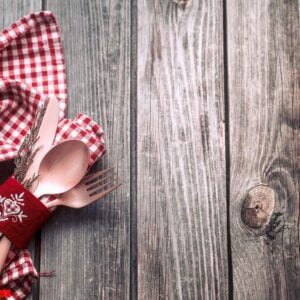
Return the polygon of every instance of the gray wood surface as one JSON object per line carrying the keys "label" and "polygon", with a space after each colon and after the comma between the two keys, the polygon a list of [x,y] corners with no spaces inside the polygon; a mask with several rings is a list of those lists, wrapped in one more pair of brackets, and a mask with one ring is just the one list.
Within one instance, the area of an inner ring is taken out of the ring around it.
{"label": "gray wood surface", "polygon": [[137,155],[138,167],[137,172],[138,226],[138,299],[224,299],[228,297],[227,251],[225,151],[224,114],[222,5],[222,1],[211,1],[207,3],[195,1],[187,7],[182,7],[170,1],[143,1],[138,3],[138,90]]}
{"label": "gray wood surface", "polygon": [[57,16],[62,34],[67,70],[69,101],[69,117],[73,117],[80,112],[86,113],[102,125],[105,132],[107,155],[101,162],[100,167],[114,166],[123,184],[115,193],[100,202],[81,210],[60,209],[56,212],[55,216],[42,233],[41,252],[41,270],[57,270],[54,278],[43,278],[40,282],[40,299],[108,299],[125,299],[129,298],[129,231],[130,217],[129,213],[130,203],[129,193],[130,149],[129,120],[130,40],[130,22],[129,18],[130,8],[128,1],[55,1],[47,1],[45,9],[50,10]]}
{"label": "gray wood surface", "polygon": [[[300,84],[299,74],[300,59],[299,1],[235,1],[228,1],[227,11],[228,29],[228,61],[230,113],[229,117],[230,127],[231,193],[231,221],[232,251],[235,299],[300,299],[299,209],[299,163],[300,145],[299,132],[300,94],[299,90]],[[241,208],[246,198],[251,201],[248,210],[254,221],[258,220],[257,226],[247,227],[241,219]],[[272,195],[267,189],[269,188],[275,193],[275,206],[272,210]],[[259,183],[267,186],[256,187]],[[250,197],[246,196],[251,188]]]}
{"label": "gray wood surface", "polygon": [[[41,279],[36,285],[29,299],[150,299],[300,299],[299,211],[300,105],[300,49],[299,0],[253,0],[209,1],[175,0],[164,1],[78,0],[0,0],[0,27],[4,27],[26,14],[41,9],[54,11],[62,32],[68,76],[69,118],[75,117],[78,112],[86,113],[103,126],[108,152],[96,168],[115,166],[123,183],[119,190],[100,202],[81,210],[58,209],[31,248],[35,264],[40,271],[56,271],[55,276]],[[0,179],[6,176],[1,172]]]}
{"label": "gray wood surface", "polygon": [[14,22],[25,15],[29,14],[35,11],[38,11],[42,9],[42,1],[40,0],[22,0],[24,1],[16,0],[8,1],[4,0],[0,0],[0,6],[1,14],[0,23],[1,29],[12,24]]}

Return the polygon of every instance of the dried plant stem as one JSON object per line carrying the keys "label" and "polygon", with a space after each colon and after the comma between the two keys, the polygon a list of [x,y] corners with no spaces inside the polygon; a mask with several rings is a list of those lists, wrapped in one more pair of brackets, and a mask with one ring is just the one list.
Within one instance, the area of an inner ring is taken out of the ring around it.
{"label": "dried plant stem", "polygon": [[16,167],[14,172],[15,177],[24,187],[28,189],[32,186],[33,182],[37,179],[38,175],[34,174],[31,178],[25,179],[27,171],[31,165],[36,154],[39,149],[34,149],[35,145],[39,138],[38,134],[46,109],[43,105],[39,112],[36,120],[29,134],[25,138],[19,150],[16,158],[14,162]]}

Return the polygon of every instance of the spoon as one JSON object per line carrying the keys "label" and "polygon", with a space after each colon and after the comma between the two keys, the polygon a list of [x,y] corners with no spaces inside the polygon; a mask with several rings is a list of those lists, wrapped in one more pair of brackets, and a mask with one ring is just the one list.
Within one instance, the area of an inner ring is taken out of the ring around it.
{"label": "spoon", "polygon": [[47,153],[42,160],[39,169],[38,185],[33,194],[38,198],[46,194],[49,195],[60,194],[65,192],[77,185],[84,175],[86,173],[89,161],[89,151],[86,145],[82,142],[78,140],[67,140],[53,147]]}
{"label": "spoon", "polygon": [[[89,161],[89,151],[86,145],[82,142],[78,140],[68,140],[56,145],[49,150],[43,158],[39,167],[39,177],[37,189],[32,193],[38,198],[44,195],[51,195],[63,193],[71,189],[78,184],[86,172]],[[1,240],[0,247],[1,256],[0,259],[0,269],[1,271],[11,245],[11,241],[4,235]]]}

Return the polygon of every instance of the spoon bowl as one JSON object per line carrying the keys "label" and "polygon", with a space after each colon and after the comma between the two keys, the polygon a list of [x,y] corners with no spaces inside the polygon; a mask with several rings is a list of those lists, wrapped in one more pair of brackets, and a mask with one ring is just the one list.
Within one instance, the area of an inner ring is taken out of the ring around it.
{"label": "spoon bowl", "polygon": [[38,198],[46,194],[51,195],[64,193],[78,184],[87,171],[89,160],[89,151],[86,145],[82,142],[78,140],[68,140],[52,147],[42,160],[39,169],[38,187],[33,194]]}

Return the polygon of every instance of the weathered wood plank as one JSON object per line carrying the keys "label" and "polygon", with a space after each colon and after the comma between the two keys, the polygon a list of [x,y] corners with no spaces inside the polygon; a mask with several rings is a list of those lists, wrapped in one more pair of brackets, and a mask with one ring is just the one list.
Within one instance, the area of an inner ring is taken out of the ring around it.
{"label": "weathered wood plank", "polygon": [[[299,137],[300,91],[300,46],[299,1],[264,1],[254,0],[244,1],[227,1],[229,76],[231,179],[231,226],[234,284],[234,299],[300,299],[299,209],[299,175],[300,141]],[[243,220],[253,228],[247,226],[242,222],[241,211],[243,205]],[[271,207],[274,193],[275,207]],[[258,187],[261,183],[267,185]]]}
{"label": "weathered wood plank", "polygon": [[77,113],[82,112],[91,116],[102,125],[106,134],[107,156],[102,162],[102,167],[114,165],[123,184],[116,193],[100,202],[79,211],[68,209],[59,208],[54,217],[42,233],[41,269],[46,270],[56,269],[56,275],[52,278],[41,279],[40,299],[75,299],[129,299],[129,224],[130,220],[129,211],[130,205],[129,192],[130,152],[129,148],[130,136],[129,131],[130,45],[130,2],[118,0],[96,1],[71,0],[67,1],[52,0],[47,2],[47,10],[53,11],[56,15],[62,31],[68,77],[69,107],[69,116],[74,117]]}
{"label": "weathered wood plank", "polygon": [[[25,15],[37,11],[41,10],[42,6],[42,0],[12,0],[10,1],[0,0],[0,10],[2,13],[0,20],[0,30],[10,25],[17,20]],[[0,176],[2,181],[8,175],[10,175],[13,167],[13,163],[12,161],[0,164],[1,174]],[[34,251],[35,240],[33,240],[30,245],[29,250],[30,250],[34,265],[38,268],[39,264],[38,260],[38,250]],[[38,282],[33,288],[32,294],[27,298],[28,300],[35,299],[38,292]]]}
{"label": "weathered wood plank", "polygon": [[4,0],[0,0],[0,8],[2,13],[1,14],[0,23],[1,29],[4,27],[8,26],[22,17],[33,12],[41,10],[42,4],[42,0],[14,0],[8,1]]}
{"label": "weathered wood plank", "polygon": [[225,144],[224,129],[223,56],[222,1],[188,1],[190,5],[180,6],[172,1],[147,1],[138,2],[138,145],[138,171],[137,175],[138,205],[138,294],[140,299],[226,299],[228,295],[228,279],[226,208]]}

